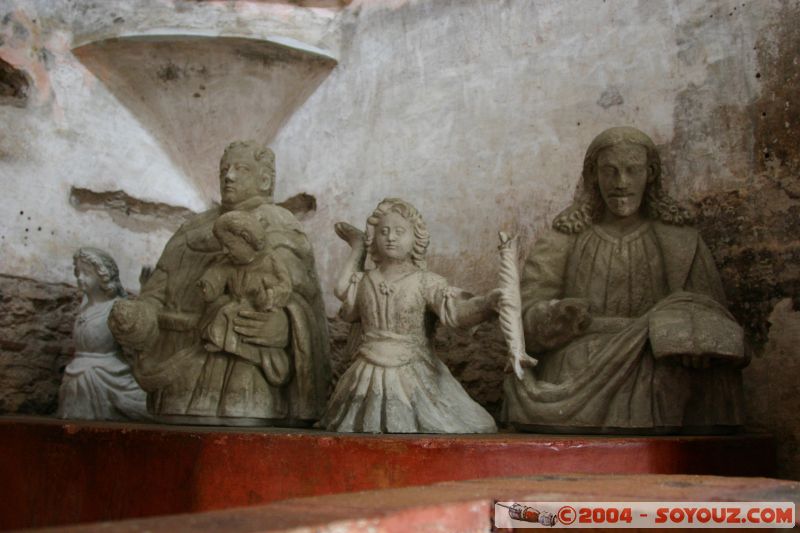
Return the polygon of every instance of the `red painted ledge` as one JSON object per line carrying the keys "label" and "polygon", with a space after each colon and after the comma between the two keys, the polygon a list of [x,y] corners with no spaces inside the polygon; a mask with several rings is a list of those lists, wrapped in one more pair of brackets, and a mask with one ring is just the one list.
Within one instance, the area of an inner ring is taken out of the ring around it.
{"label": "red painted ledge", "polygon": [[337,434],[310,430],[213,428],[94,422],[71,422],[42,418],[0,418],[0,486],[7,488],[0,502],[0,528],[44,526],[203,511],[259,504],[291,498],[494,477],[568,473],[650,474],[694,474],[756,476],[775,475],[775,442],[769,435],[705,436],[701,437],[561,436],[506,433],[495,435],[369,435]]}

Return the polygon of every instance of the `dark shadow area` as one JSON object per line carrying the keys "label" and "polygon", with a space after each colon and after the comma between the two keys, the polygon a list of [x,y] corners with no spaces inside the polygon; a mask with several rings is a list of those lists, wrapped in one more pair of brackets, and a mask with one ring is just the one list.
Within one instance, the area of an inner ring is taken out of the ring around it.
{"label": "dark shadow area", "polygon": [[30,83],[30,78],[24,71],[17,69],[2,59],[0,59],[0,105],[12,105],[18,107],[25,107],[28,102],[28,98]]}
{"label": "dark shadow area", "polygon": [[187,208],[158,202],[150,202],[133,197],[121,190],[113,191],[97,191],[72,186],[70,190],[69,202],[76,209],[80,211],[98,210],[108,213],[117,225],[134,231],[148,232],[163,228],[173,232],[195,212]]}
{"label": "dark shadow area", "polygon": [[317,207],[317,202],[315,197],[307,193],[299,193],[277,204],[293,213],[299,220],[304,220],[315,214]]}

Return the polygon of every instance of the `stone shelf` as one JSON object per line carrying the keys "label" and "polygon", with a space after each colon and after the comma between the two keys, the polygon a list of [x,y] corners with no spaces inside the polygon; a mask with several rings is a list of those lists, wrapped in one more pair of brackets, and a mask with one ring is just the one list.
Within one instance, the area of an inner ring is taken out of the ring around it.
{"label": "stone shelf", "polygon": [[690,474],[755,476],[773,476],[775,468],[774,440],[769,435],[695,436],[581,436],[504,433],[493,435],[348,435],[309,430],[267,428],[245,429],[65,421],[45,418],[2,417],[0,425],[0,486],[10,488],[0,500],[0,528],[13,528],[54,525],[204,511],[259,504],[292,498],[495,477],[574,473],[595,474]]}

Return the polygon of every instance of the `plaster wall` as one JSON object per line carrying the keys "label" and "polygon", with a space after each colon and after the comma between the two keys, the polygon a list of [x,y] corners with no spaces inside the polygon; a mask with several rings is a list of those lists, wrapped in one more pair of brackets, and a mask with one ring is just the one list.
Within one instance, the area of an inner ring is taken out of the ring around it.
{"label": "plaster wall", "polygon": [[[495,282],[497,230],[517,231],[526,243],[569,203],[581,170],[584,151],[595,134],[612,125],[632,124],[649,133],[662,148],[672,191],[685,200],[710,189],[736,188],[746,181],[752,156],[752,125],[725,127],[711,123],[710,113],[722,106],[745,107],[760,95],[756,47],[765,29],[781,16],[778,3],[718,1],[714,2],[445,1],[373,1],[352,5],[341,16],[342,46],[339,66],[280,132],[273,144],[278,155],[279,190],[303,179],[307,191],[319,198],[319,214],[308,222],[326,283],[331,284],[334,266],[340,263],[348,248],[334,237],[330,222],[343,218],[359,226],[382,197],[399,196],[412,201],[427,219],[432,238],[430,265],[468,288],[485,289]],[[686,90],[696,93],[691,106],[684,103]]]}
{"label": "plaster wall", "polygon": [[[797,185],[800,167],[800,8],[797,3],[776,1],[649,2],[525,1],[393,1],[355,2],[340,15],[342,42],[338,67],[281,130],[273,144],[278,155],[279,196],[285,186],[304,180],[307,192],[318,198],[318,213],[305,222],[313,238],[324,284],[329,286],[348,249],[332,232],[332,222],[343,219],[360,226],[381,198],[396,195],[412,201],[427,219],[431,237],[428,266],[466,289],[487,290],[497,280],[496,230],[518,232],[525,249],[570,201],[580,173],[584,152],[592,138],[610,125],[634,125],[650,134],[660,149],[670,193],[696,209],[698,226],[714,253],[734,313],[745,328],[755,356],[745,376],[751,426],[764,428],[779,435],[781,475],[797,478],[800,428],[797,417],[797,301],[800,294],[800,189]],[[472,395],[493,411],[499,408],[503,361],[502,341],[492,330],[481,328],[474,335],[440,331],[436,349]]]}

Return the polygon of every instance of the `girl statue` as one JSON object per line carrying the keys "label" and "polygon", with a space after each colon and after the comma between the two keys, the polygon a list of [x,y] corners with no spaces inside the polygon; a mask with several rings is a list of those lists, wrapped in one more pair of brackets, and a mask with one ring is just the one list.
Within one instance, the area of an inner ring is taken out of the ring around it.
{"label": "girl statue", "polygon": [[66,366],[59,394],[58,416],[62,418],[120,420],[149,419],[146,407],[146,395],[134,379],[129,364],[122,359],[120,348],[114,339],[107,325],[107,320],[112,306],[117,299],[124,298],[126,294],[119,280],[118,268],[114,260],[105,252],[95,248],[83,247],[74,254],[74,267],[78,286],[83,293],[83,299],[74,328],[76,352],[71,362]]}
{"label": "girl statue", "polygon": [[[367,220],[366,234],[345,223],[336,224],[336,233],[353,248],[336,285],[335,294],[343,303],[339,315],[346,321],[358,323],[354,330],[360,336],[351,365],[341,377],[319,425],[329,430],[345,432],[396,433],[487,433],[496,431],[495,421],[482,407],[470,398],[442,361],[433,354],[431,342],[437,318],[447,326],[473,326],[493,316],[501,293],[497,290],[477,298],[450,286],[444,278],[426,270],[425,255],[429,242],[429,235],[420,213],[410,204],[400,199],[390,198],[382,201]],[[367,249],[376,267],[364,272],[362,267]]]}

